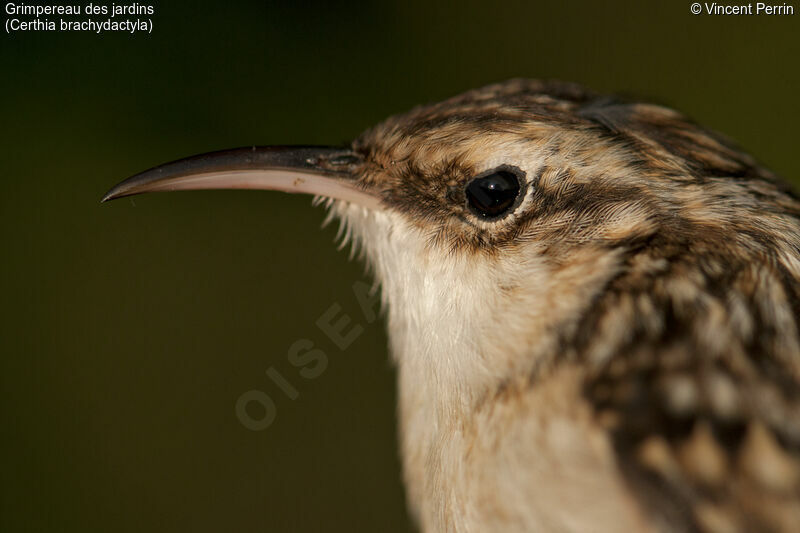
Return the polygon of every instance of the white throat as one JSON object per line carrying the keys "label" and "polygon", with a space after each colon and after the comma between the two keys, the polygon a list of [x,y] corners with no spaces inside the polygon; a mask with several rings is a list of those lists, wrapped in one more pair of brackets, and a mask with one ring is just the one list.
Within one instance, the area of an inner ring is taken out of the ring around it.
{"label": "white throat", "polygon": [[[386,308],[392,355],[398,367],[400,430],[404,471],[411,507],[419,517],[429,513],[424,509],[437,494],[446,499],[453,489],[434,486],[443,478],[434,472],[457,471],[468,448],[460,436],[472,423],[476,409],[488,395],[497,392],[508,379],[526,380],[540,363],[556,353],[557,339],[553,333],[566,316],[576,316],[575,308],[582,307],[604,281],[607,272],[615,270],[606,263],[614,258],[589,252],[570,268],[553,269],[543,258],[537,244],[531,243],[504,257],[449,250],[430,243],[423,231],[412,226],[402,215],[392,211],[373,211],[347,204],[333,203],[331,213],[343,221],[344,238],[364,255],[382,288],[383,303]],[[574,285],[577,279],[585,282],[587,290],[562,292],[559,287]]]}

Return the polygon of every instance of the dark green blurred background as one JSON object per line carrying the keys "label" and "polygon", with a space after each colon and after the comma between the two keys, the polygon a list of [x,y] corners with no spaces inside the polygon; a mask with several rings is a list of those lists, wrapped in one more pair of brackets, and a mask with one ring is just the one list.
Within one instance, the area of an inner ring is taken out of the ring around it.
{"label": "dark green blurred background", "polygon": [[[318,229],[325,212],[311,208],[309,198],[262,192],[207,192],[153,195],[99,205],[100,195],[117,181],[147,167],[193,153],[251,144],[341,143],[390,114],[508,77],[545,77],[579,81],[600,90],[640,94],[674,106],[736,140],[775,171],[791,179],[800,176],[796,128],[800,120],[798,15],[781,17],[715,17],[690,15],[688,2],[459,2],[448,6],[407,0],[372,4],[234,2],[157,4],[152,35],[35,33],[2,35],[0,92],[2,213],[2,368],[2,497],[0,531],[409,531],[395,443],[394,377],[381,321],[367,325],[350,288],[364,270],[332,245],[336,228]],[[278,416],[266,431],[246,430],[233,411],[238,396],[254,388],[274,399]],[[341,351],[314,324],[334,302],[366,329],[348,350]],[[330,365],[322,376],[308,381],[286,359],[290,344],[306,337],[327,353]],[[274,366],[300,393],[291,401],[264,373]]]}

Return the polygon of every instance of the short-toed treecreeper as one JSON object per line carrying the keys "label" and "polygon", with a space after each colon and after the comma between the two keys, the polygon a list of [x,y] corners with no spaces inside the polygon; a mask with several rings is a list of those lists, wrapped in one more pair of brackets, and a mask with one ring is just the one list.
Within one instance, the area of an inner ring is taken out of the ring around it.
{"label": "short-toed treecreeper", "polygon": [[601,96],[574,84],[515,80],[480,89],[388,119],[345,147],[254,147],[202,155],[163,165],[120,183],[104,199],[153,191],[226,188],[272,189],[320,195],[370,266],[382,291],[393,359],[398,369],[401,452],[411,511],[423,531],[660,532],[695,531],[711,532],[800,531],[800,200],[782,181],[724,138],[659,105]]}

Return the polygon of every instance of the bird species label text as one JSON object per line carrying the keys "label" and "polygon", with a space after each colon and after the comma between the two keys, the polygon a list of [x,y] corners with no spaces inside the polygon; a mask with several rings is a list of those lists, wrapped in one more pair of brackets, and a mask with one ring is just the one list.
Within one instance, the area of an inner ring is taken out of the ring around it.
{"label": "bird species label text", "polygon": [[78,5],[48,5],[15,3],[9,2],[4,5],[5,21],[5,29],[7,33],[26,32],[90,32],[99,34],[104,32],[151,33],[153,28],[152,16],[155,12],[154,6],[136,3],[128,4],[97,4],[93,3]]}

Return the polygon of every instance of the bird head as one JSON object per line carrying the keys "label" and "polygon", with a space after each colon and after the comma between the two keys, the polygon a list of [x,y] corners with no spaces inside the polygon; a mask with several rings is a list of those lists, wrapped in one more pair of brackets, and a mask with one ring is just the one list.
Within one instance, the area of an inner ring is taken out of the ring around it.
{"label": "bird head", "polygon": [[[342,221],[345,239],[361,250],[374,271],[389,310],[390,336],[397,359],[432,375],[437,383],[452,381],[454,390],[477,390],[475,385],[531,371],[519,365],[541,365],[569,344],[603,286],[633,265],[651,273],[665,268],[670,249],[699,253],[728,246],[756,252],[760,236],[781,229],[781,215],[756,212],[754,197],[781,199],[780,186],[768,173],[722,139],[663,106],[605,98],[573,84],[517,80],[480,89],[391,118],[364,133],[348,147],[255,147],[201,155],[156,167],[116,185],[103,200],[151,191],[230,188],[269,189],[313,194],[325,199],[331,214]],[[664,253],[642,255],[637,252],[655,247]],[[736,230],[743,220],[749,220],[747,233]]]}

